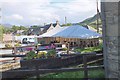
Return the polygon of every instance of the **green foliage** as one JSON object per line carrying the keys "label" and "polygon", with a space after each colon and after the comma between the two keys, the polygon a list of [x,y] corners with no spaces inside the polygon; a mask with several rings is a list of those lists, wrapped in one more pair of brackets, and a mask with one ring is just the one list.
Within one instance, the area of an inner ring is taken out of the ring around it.
{"label": "green foliage", "polygon": [[37,57],[38,58],[47,58],[47,52],[45,51],[39,51]]}
{"label": "green foliage", "polygon": [[62,27],[65,26],[72,26],[72,24],[70,23],[66,23],[68,24],[63,24]]}
{"label": "green foliage", "polygon": [[23,26],[21,26],[20,25],[19,30],[27,30],[27,28]]}
{"label": "green foliage", "polygon": [[13,31],[11,30],[13,29],[9,28],[4,27],[3,33],[11,33]]}
{"label": "green foliage", "polygon": [[63,51],[66,51],[68,49],[66,48],[62,48]]}
{"label": "green foliage", "polygon": [[16,34],[16,36],[21,36],[21,34]]}
{"label": "green foliage", "polygon": [[98,25],[96,21],[97,21],[97,20],[88,24],[90,26],[94,28],[95,29],[97,29],[97,25],[100,27],[102,24],[101,20],[99,18],[98,22],[99,20]]}
{"label": "green foliage", "polygon": [[15,46],[17,47],[21,46],[20,43],[16,43]]}
{"label": "green foliage", "polygon": [[[92,17],[88,18],[81,22],[80,23],[84,25],[84,24],[88,24],[87,25],[91,23],[96,21],[97,19],[97,15],[99,20],[100,20],[100,16],[101,15],[97,14]],[[100,12],[100,14],[101,14],[101,13]]]}
{"label": "green foliage", "polygon": [[10,28],[2,26],[2,29],[1,28],[1,24],[0,26],[0,32],[2,30],[4,34],[5,33],[9,33],[19,30],[25,30],[25,31],[29,28],[27,28],[23,26],[15,26],[15,25],[11,27],[13,28]]}
{"label": "green foliage", "polygon": [[14,25],[13,27],[12,25],[12,30],[15,31],[19,30],[19,27]]}
{"label": "green foliage", "polygon": [[8,48],[12,47],[12,44],[5,44],[5,47]]}
{"label": "green foliage", "polygon": [[33,51],[31,51],[26,54],[26,58],[24,58],[28,60],[33,59],[37,57],[37,54]]}
{"label": "green foliage", "polygon": [[31,26],[31,28],[35,28],[40,27],[36,25],[32,25],[34,26]]}
{"label": "green foliage", "polygon": [[[80,78],[84,78],[84,72],[82,71],[76,71],[74,72],[65,72],[59,73],[49,74],[45,76],[41,76],[40,78],[78,78],[81,80],[83,79],[80,79]],[[87,77],[92,78],[104,78],[105,77],[104,70],[103,69],[99,69],[97,70],[91,70],[87,73],[89,73],[89,76]]]}
{"label": "green foliage", "polygon": [[14,26],[16,25],[12,26],[11,30],[12,28],[12,31],[22,30],[26,30],[27,28],[23,26]]}
{"label": "green foliage", "polygon": [[76,47],[75,52],[86,53],[97,51],[98,51],[102,50],[103,44],[101,42],[100,45],[96,47],[87,47],[80,49],[82,48],[77,48]]}
{"label": "green foliage", "polygon": [[36,59],[43,58],[47,58],[56,57],[56,53],[55,50],[51,50],[47,52],[45,51],[39,51],[37,55],[34,51],[31,51],[27,53],[25,58],[23,59],[27,60],[34,59],[38,58]]}
{"label": "green foliage", "polygon": [[55,57],[56,53],[57,52],[53,49],[54,50],[49,50],[47,54],[48,57]]}

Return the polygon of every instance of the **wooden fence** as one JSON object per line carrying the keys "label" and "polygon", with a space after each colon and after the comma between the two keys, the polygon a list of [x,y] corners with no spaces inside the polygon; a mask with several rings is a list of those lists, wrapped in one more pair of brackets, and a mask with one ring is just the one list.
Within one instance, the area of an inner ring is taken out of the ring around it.
{"label": "wooden fence", "polygon": [[[21,63],[21,68],[13,70],[9,70],[9,71],[2,72],[2,76],[3,80],[5,79],[16,78],[24,78],[26,76],[36,76],[34,75],[38,76],[39,74],[52,73],[59,72],[78,71],[78,70],[80,71],[84,71],[84,77],[87,78],[88,78],[88,70],[101,68],[105,68],[104,67],[103,65],[97,66],[89,66],[88,68],[88,63],[92,61],[94,62],[94,60],[103,60],[103,55],[99,53],[100,54],[92,53],[88,53],[84,54],[64,54],[60,55],[64,57],[62,58],[63,57],[59,58],[54,58],[46,59],[30,60],[23,60],[19,63]],[[25,55],[3,55],[0,57],[25,57]],[[67,68],[67,67],[75,65],[80,65],[78,64],[83,64],[83,67],[77,68]]]}

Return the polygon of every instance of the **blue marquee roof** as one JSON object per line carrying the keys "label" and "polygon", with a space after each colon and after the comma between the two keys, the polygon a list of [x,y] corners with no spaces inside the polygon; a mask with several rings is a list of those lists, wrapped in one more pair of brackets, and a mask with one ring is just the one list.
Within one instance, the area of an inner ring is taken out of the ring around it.
{"label": "blue marquee roof", "polygon": [[102,35],[100,34],[85,28],[79,25],[72,25],[74,26],[69,26],[65,29],[64,29],[61,31],[53,35],[53,37],[58,37],[71,38],[79,38],[83,39],[96,38],[102,37]]}

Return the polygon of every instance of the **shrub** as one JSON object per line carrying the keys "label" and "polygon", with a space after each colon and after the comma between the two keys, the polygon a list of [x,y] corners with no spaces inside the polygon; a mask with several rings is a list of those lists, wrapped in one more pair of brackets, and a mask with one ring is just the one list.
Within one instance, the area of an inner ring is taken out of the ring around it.
{"label": "shrub", "polygon": [[99,46],[95,47],[87,47],[80,49],[82,48],[77,48],[74,50],[75,52],[86,53],[97,51],[98,51],[102,50],[103,44],[102,46],[102,42]]}
{"label": "shrub", "polygon": [[39,51],[37,57],[38,58],[46,58],[47,56],[47,52],[45,51]]}
{"label": "shrub", "polygon": [[10,44],[5,44],[5,47],[8,48],[12,47],[12,45]]}
{"label": "shrub", "polygon": [[37,58],[37,54],[33,51],[31,51],[26,54],[26,58],[27,60]]}
{"label": "shrub", "polygon": [[56,52],[53,48],[53,50],[49,50],[47,54],[47,57],[55,57],[56,56]]}
{"label": "shrub", "polygon": [[63,51],[66,51],[68,49],[66,48],[62,48]]}
{"label": "shrub", "polygon": [[21,46],[20,43],[16,43],[15,46],[17,47]]}

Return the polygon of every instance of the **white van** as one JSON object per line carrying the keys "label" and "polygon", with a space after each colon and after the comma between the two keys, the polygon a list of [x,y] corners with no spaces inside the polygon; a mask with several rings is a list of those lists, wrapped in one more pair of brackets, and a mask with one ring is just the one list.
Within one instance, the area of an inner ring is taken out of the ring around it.
{"label": "white van", "polygon": [[29,37],[25,37],[27,38],[23,38],[22,41],[23,44],[34,43],[35,42],[35,38]]}

